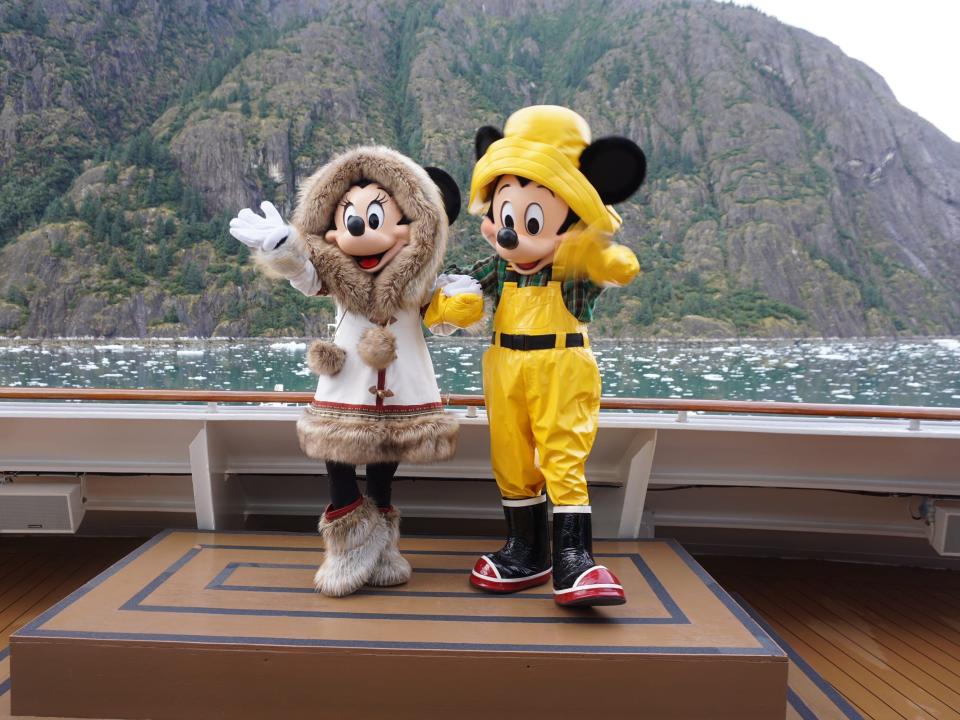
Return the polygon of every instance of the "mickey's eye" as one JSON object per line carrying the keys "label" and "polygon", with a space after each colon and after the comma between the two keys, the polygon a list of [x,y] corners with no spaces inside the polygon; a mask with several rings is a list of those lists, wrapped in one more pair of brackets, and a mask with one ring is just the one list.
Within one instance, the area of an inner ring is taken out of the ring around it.
{"label": "mickey's eye", "polygon": [[501,206],[501,223],[503,227],[514,228],[515,222],[514,208],[511,202],[507,201]]}
{"label": "mickey's eye", "polygon": [[367,224],[372,229],[376,229],[383,225],[385,215],[383,207],[380,203],[375,201],[370,204],[367,209]]}
{"label": "mickey's eye", "polygon": [[543,227],[543,221],[544,217],[542,207],[536,203],[532,203],[527,208],[525,214],[524,224],[527,231],[530,235],[537,235]]}
{"label": "mickey's eye", "polygon": [[343,217],[343,224],[345,228],[349,220],[352,217],[359,216],[353,204],[351,203],[346,205],[344,210]]}

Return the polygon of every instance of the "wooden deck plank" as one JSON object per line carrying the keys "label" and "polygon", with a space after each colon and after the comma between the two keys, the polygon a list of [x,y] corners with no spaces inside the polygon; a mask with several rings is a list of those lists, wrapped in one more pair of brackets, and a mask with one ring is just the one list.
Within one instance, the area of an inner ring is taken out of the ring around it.
{"label": "wooden deck plank", "polygon": [[0,565],[0,588],[7,587],[14,581],[10,579],[12,574],[32,560],[32,555],[22,554],[24,555],[13,555],[9,556],[1,567]]}
{"label": "wooden deck plank", "polygon": [[[902,676],[943,705],[943,710],[926,708],[930,712],[953,711],[960,706],[960,694],[952,688],[957,686],[958,678],[949,672],[943,681],[929,671],[939,667],[904,643],[882,635],[873,628],[842,612],[836,612],[826,604],[818,602],[808,593],[791,588],[790,600],[785,600],[783,606],[813,629],[819,626],[829,628],[833,643],[848,641],[858,648],[856,655],[863,664],[874,665],[883,663],[893,672]],[[912,699],[917,699],[910,688]]]}
{"label": "wooden deck plank", "polygon": [[931,617],[960,633],[960,604],[955,600],[945,600],[936,590],[924,590],[910,593],[909,600],[928,609]]}
{"label": "wooden deck plank", "polygon": [[824,587],[821,592],[837,598],[860,613],[868,615],[870,619],[892,629],[907,643],[912,644],[926,654],[931,648],[940,663],[960,674],[960,645],[944,639],[940,628],[935,623],[931,628],[919,622],[920,613],[913,611],[914,606],[908,606],[906,613],[903,606],[898,607],[893,598],[875,596],[866,598],[861,592],[848,588]]}
{"label": "wooden deck plank", "polygon": [[[904,718],[927,718],[938,717],[927,711],[926,704],[948,713],[952,711],[918,688],[912,687],[916,694],[912,696],[910,688],[904,687],[906,679],[891,670],[885,664],[876,662],[876,658],[868,657],[856,646],[832,631],[826,624],[814,619],[808,624],[802,614],[799,618],[791,610],[783,597],[772,596],[766,588],[754,587],[748,599],[766,617],[776,618],[782,626],[791,630],[794,635],[803,637],[807,644],[832,661],[888,705],[891,711]],[[918,696],[924,701],[924,706],[913,700]],[[949,714],[944,717],[955,718],[955,714]]]}
{"label": "wooden deck plank", "polygon": [[62,564],[54,562],[47,566],[47,571],[34,576],[32,581],[18,597],[0,612],[0,635],[5,634],[6,629],[21,615],[80,568],[84,563],[83,558],[72,558]]}
{"label": "wooden deck plank", "polygon": [[792,588],[786,593],[772,589],[767,591],[784,610],[871,672],[908,700],[921,708],[932,717],[960,720],[960,702],[955,702],[951,694],[946,701],[943,696],[951,693],[950,689],[933,679],[921,669],[910,665],[893,653],[884,653],[878,643],[874,642],[867,634],[855,632],[843,622],[837,622],[824,613],[815,615],[795,601],[796,589]]}
{"label": "wooden deck plank", "polygon": [[[840,603],[866,622],[860,629],[869,634],[880,632],[892,643],[894,637],[901,643],[898,647],[951,688],[960,687],[957,682],[947,683],[951,676],[960,672],[960,641],[950,626],[924,616],[923,607],[917,605],[916,596],[932,590],[941,594],[955,591],[960,598],[960,572],[891,566],[860,565],[812,560],[782,560],[769,558],[719,557],[699,557],[699,561],[729,590],[739,592],[750,600],[749,588],[754,582],[761,587],[774,585],[789,596],[811,591]],[[788,640],[808,663],[852,702],[865,716],[878,720],[892,717],[892,710],[869,705],[863,696],[863,687],[831,672],[831,666],[812,648],[794,637]],[[845,667],[856,661],[839,658],[838,662]],[[770,624],[776,619],[758,607]],[[907,648],[912,648],[919,655],[911,655]]]}
{"label": "wooden deck plank", "polygon": [[960,688],[960,662],[927,641],[917,637],[908,635],[901,637],[902,633],[897,634],[899,627],[866,607],[845,601],[844,597],[838,593],[831,595],[822,589],[810,589],[800,592],[813,601],[837,615],[845,621],[865,633],[873,635],[876,640],[933,676],[949,687]]}
{"label": "wooden deck plank", "polygon": [[880,608],[891,618],[899,618],[905,626],[922,630],[935,643],[955,658],[960,659],[960,634],[947,625],[926,616],[923,612],[919,612],[916,605],[894,596],[886,596],[866,595],[861,591],[850,589],[851,596],[862,603],[871,603]]}
{"label": "wooden deck plank", "polygon": [[814,669],[819,674],[839,692],[867,718],[886,719],[896,716],[901,717],[892,711],[890,707],[845,670],[807,643],[802,636],[797,634],[790,628],[783,625],[772,615],[764,612],[752,602],[756,599],[748,590],[741,586],[740,591],[745,599],[760,613],[777,634],[810,664]]}
{"label": "wooden deck plank", "polygon": [[5,589],[0,588],[0,614],[17,601],[34,586],[39,583],[50,574],[54,572],[63,561],[47,556],[39,556],[35,561],[26,563],[8,578],[8,584]]}
{"label": "wooden deck plank", "polygon": [[22,603],[20,614],[10,619],[6,626],[0,626],[0,648],[9,643],[9,637],[21,627],[71,593],[100,572],[104,566],[102,558],[97,557],[84,560],[77,566],[71,570],[65,568],[63,573],[57,574],[58,582],[51,581],[44,588],[40,588]]}

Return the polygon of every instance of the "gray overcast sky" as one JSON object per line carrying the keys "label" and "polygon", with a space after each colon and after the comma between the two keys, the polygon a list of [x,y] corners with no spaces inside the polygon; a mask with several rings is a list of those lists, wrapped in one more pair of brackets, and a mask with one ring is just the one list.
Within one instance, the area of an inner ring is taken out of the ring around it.
{"label": "gray overcast sky", "polygon": [[884,77],[899,102],[931,122],[955,141],[960,141],[960,82],[957,76],[960,70],[960,0],[733,0],[740,5],[752,6],[782,21],[830,40],[850,56],[864,62]]}

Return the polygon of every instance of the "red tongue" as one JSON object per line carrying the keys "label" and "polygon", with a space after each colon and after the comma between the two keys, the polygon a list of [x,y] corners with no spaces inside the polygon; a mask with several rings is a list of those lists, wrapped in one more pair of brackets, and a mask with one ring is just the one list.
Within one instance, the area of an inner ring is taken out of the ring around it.
{"label": "red tongue", "polygon": [[368,256],[360,258],[358,262],[361,267],[365,269],[370,269],[374,267],[380,262],[381,256],[374,255],[376,256]]}
{"label": "red tongue", "polygon": [[524,263],[517,263],[518,267],[525,270],[533,268],[537,263],[539,261],[532,261],[534,262]]}

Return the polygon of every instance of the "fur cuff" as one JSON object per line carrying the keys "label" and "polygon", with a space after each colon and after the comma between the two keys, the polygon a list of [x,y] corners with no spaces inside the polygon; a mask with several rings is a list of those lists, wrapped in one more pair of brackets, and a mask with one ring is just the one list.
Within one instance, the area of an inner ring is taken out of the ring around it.
{"label": "fur cuff", "polygon": [[325,553],[323,562],[315,574],[314,582],[316,590],[327,596],[340,597],[351,594],[364,585],[371,576],[384,549],[390,540],[388,528],[375,504],[366,497],[355,510],[331,520],[326,513],[321,517],[318,528],[324,542]]}
{"label": "fur cuff", "polygon": [[262,270],[267,276],[289,278],[294,277],[303,272],[305,263],[311,260],[310,252],[301,234],[292,228],[288,239],[279,247],[272,251],[266,252],[253,252],[253,259],[258,268]]}
{"label": "fur cuff", "polygon": [[311,371],[318,375],[336,375],[342,368],[346,358],[346,351],[333,343],[319,340],[312,343],[308,350],[306,360]]}
{"label": "fur cuff", "polygon": [[365,330],[361,337],[357,346],[357,351],[360,357],[365,364],[379,371],[386,368],[397,358],[396,345],[396,338],[392,332],[383,328],[376,327]]}
{"label": "fur cuff", "polygon": [[377,562],[367,584],[373,586],[387,587],[406,583],[410,578],[412,571],[410,564],[401,554],[398,547],[399,535],[400,513],[392,507],[386,510],[380,509],[382,519],[387,531],[388,541]]}

